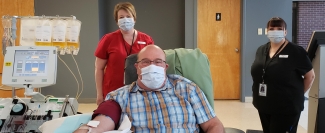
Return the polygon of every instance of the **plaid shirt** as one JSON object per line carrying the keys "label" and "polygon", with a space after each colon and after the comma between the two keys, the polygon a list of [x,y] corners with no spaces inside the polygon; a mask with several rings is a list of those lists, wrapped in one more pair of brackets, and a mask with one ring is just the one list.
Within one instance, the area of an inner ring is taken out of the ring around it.
{"label": "plaid shirt", "polygon": [[122,109],[122,113],[120,122],[123,121],[123,116],[127,115],[132,123],[132,128],[131,130],[135,132],[147,133],[176,132],[191,132],[199,132],[199,124],[203,123],[207,121],[216,116],[213,110],[205,96],[198,86],[189,80],[181,76],[175,75],[167,75],[168,79],[165,84],[165,86],[161,89],[153,91],[146,91],[142,89],[134,82],[133,84],[125,86],[117,90],[110,93],[106,96],[106,100],[109,99],[113,99],[120,104]]}

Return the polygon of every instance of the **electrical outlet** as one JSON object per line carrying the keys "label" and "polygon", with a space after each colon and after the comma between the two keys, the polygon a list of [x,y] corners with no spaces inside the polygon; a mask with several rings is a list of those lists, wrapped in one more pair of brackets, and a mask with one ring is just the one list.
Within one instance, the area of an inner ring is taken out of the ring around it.
{"label": "electrical outlet", "polygon": [[258,35],[263,35],[263,29],[262,28],[258,28]]}
{"label": "electrical outlet", "polygon": [[267,35],[267,28],[265,28],[265,35]]}

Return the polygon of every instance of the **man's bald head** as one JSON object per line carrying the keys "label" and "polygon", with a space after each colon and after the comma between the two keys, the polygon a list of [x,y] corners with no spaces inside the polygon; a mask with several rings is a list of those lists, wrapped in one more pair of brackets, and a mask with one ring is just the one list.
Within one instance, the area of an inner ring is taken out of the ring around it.
{"label": "man's bald head", "polygon": [[138,53],[138,61],[141,61],[143,59],[155,60],[156,59],[161,59],[165,61],[166,57],[165,53],[164,52],[159,46],[155,45],[149,45],[145,47]]}

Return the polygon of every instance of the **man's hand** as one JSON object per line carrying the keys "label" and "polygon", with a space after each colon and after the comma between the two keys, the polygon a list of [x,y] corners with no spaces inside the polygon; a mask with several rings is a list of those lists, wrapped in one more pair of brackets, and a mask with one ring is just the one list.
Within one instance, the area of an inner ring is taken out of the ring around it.
{"label": "man's hand", "polygon": [[73,132],[74,133],[88,133],[89,129],[88,131],[89,127],[85,124],[83,125],[81,125],[78,129]]}
{"label": "man's hand", "polygon": [[223,125],[220,120],[216,117],[214,118],[213,118],[204,123],[200,124],[200,126],[203,130],[206,133],[225,133]]}

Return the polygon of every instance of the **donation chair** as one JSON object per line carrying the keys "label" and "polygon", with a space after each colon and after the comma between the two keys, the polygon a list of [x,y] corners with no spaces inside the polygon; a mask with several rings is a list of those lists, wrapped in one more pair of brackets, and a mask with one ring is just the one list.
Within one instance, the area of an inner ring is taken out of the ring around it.
{"label": "donation chair", "polygon": [[[208,100],[210,105],[214,108],[213,88],[209,64],[207,56],[198,49],[189,49],[179,48],[177,49],[163,50],[166,54],[166,61],[169,66],[167,70],[167,74],[177,74],[187,78],[197,84],[204,93]],[[80,114],[72,116],[65,117],[59,118],[46,122],[39,128],[41,132],[52,133],[72,132],[77,129],[80,125],[88,122],[91,118],[92,113],[87,113],[85,114]],[[125,62],[124,85],[130,84],[137,80],[137,76],[136,69],[134,65],[137,60],[137,54],[132,55],[128,56]],[[225,128],[225,133],[244,133],[243,131],[233,128]]]}
{"label": "donation chair", "polygon": [[[166,72],[168,74],[175,74],[180,75],[192,81],[197,84],[204,93],[213,109],[214,109],[214,104],[213,87],[209,61],[206,54],[202,53],[200,49],[189,49],[180,48],[174,49],[164,50],[166,57],[166,61],[169,66]],[[124,82],[125,86],[137,80],[138,76],[137,75],[136,69],[134,66],[137,60],[137,54],[132,54],[127,57],[125,63]],[[225,127],[225,133],[245,133],[242,130],[234,128],[229,127]],[[203,132],[203,130],[200,131]]]}

